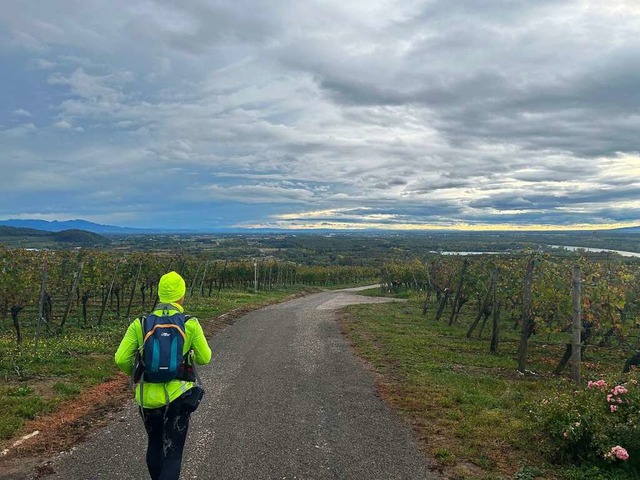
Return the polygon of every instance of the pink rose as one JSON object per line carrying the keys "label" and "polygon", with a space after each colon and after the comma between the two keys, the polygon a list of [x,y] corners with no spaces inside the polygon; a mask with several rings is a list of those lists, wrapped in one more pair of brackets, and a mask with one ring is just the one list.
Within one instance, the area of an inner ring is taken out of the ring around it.
{"label": "pink rose", "polygon": [[587,387],[588,389],[595,388],[602,389],[606,388],[606,382],[602,379],[594,382],[593,381],[589,381]]}
{"label": "pink rose", "polygon": [[616,411],[619,408],[615,405],[610,405],[610,410],[612,413]]}
{"label": "pink rose", "polygon": [[617,395],[629,393],[624,383],[623,385],[619,385],[615,387],[614,388],[612,391],[613,395]]}
{"label": "pink rose", "polygon": [[622,447],[618,445],[613,447],[612,446],[611,453],[613,456],[614,454],[616,458],[620,460],[628,460],[629,456],[628,452]]}

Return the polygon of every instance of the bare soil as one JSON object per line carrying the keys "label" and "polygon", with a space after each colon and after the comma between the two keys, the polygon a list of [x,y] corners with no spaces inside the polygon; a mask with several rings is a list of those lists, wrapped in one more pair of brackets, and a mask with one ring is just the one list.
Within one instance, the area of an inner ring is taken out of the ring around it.
{"label": "bare soil", "polygon": [[[27,422],[21,433],[25,435],[38,431],[39,433],[14,447],[18,439],[13,439],[1,447],[9,452],[0,459],[0,471],[9,475],[33,469],[45,458],[69,449],[86,438],[88,434],[110,422],[117,412],[132,395],[128,387],[128,377],[122,374],[106,382],[88,389],[75,398],[62,403],[55,412]],[[47,470],[46,464],[38,468],[39,475],[45,474]]]}

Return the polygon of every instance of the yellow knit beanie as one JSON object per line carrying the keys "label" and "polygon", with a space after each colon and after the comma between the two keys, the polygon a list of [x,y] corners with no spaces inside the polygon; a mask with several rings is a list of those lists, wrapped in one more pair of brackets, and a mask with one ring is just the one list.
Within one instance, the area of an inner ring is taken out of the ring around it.
{"label": "yellow knit beanie", "polygon": [[158,295],[161,303],[172,303],[178,301],[185,295],[186,287],[184,279],[175,271],[171,271],[161,277],[158,287]]}

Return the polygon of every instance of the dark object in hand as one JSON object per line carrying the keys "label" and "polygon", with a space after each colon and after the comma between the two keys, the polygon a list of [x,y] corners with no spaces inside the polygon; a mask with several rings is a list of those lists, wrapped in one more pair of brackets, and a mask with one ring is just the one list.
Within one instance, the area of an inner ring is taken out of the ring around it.
{"label": "dark object in hand", "polygon": [[200,385],[196,385],[185,393],[182,397],[183,399],[183,407],[185,411],[190,412],[194,412],[198,407],[204,395],[204,390]]}

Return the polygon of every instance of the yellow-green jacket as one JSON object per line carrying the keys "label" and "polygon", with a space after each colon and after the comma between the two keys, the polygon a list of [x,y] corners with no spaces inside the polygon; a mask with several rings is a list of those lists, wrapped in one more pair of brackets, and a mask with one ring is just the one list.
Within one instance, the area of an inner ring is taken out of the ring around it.
{"label": "yellow-green jacket", "polygon": [[[144,382],[143,393],[144,398],[140,400],[140,384],[137,385],[135,396],[137,403],[145,408],[156,408],[164,406],[168,398],[170,402],[174,400],[185,392],[193,387],[195,383],[179,380],[172,380],[165,383],[156,383]],[[115,354],[115,363],[125,373],[131,375],[136,353],[142,348],[143,342],[142,327],[140,319],[135,319],[129,326]],[[203,365],[210,362],[212,353],[204,334],[201,326],[196,318],[192,317],[185,323],[185,341],[182,355],[186,355],[191,349],[193,353],[193,358],[196,364]],[[183,307],[175,302],[170,304],[158,304],[154,313],[161,316],[164,308],[168,309],[170,316],[183,311]]]}

